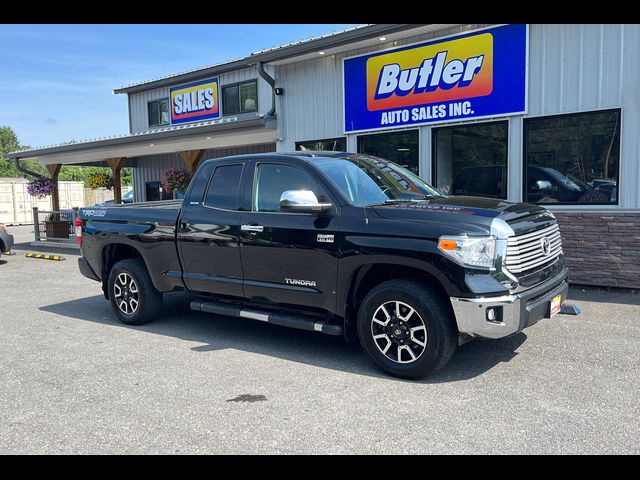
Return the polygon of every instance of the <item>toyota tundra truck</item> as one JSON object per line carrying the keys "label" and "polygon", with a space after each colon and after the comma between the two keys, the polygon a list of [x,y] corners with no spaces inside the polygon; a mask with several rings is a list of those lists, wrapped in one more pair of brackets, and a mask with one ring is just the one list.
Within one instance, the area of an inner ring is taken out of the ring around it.
{"label": "toyota tundra truck", "polygon": [[412,379],[423,377],[447,364],[458,346],[473,338],[497,339],[509,336],[557,313],[567,294],[568,284],[559,228],[553,214],[540,206],[489,198],[443,195],[407,169],[383,159],[362,154],[308,151],[235,156],[208,160],[199,167],[181,201],[152,202],[80,209],[75,233],[83,255],[78,259],[81,274],[100,283],[117,319],[128,325],[144,324],[159,315],[165,292],[182,291],[192,295],[191,310],[260,321],[357,340],[375,365],[393,376]]}

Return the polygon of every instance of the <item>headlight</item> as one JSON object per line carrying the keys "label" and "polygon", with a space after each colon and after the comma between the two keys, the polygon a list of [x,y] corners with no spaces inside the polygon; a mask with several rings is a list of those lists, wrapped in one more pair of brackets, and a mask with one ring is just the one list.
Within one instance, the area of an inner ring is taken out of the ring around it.
{"label": "headlight", "polygon": [[439,238],[438,248],[445,254],[461,265],[477,268],[483,268],[490,269],[494,267],[496,252],[496,245],[494,237],[479,237],[457,236],[443,236]]}

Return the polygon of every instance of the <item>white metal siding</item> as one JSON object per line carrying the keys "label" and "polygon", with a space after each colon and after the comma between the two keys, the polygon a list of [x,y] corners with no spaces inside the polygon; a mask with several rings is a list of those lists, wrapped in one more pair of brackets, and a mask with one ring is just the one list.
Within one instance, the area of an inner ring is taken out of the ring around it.
{"label": "white metal siding", "polygon": [[[150,101],[169,97],[169,93],[170,87],[163,87],[142,92],[131,94],[129,99],[131,122],[131,133],[135,133],[148,130],[149,129],[148,120],[147,103]],[[258,114],[265,114],[271,107],[271,87],[262,79],[258,75],[255,67],[243,69],[218,75],[220,82],[220,87],[219,94],[221,97],[221,88],[222,86],[247,80],[257,79],[258,83]],[[265,66],[265,70],[272,76],[274,69],[272,66]]]}

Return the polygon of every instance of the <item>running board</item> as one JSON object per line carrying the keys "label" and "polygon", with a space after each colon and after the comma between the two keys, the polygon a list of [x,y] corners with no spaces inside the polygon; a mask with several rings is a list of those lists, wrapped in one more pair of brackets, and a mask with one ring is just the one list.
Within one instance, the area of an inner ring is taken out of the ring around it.
{"label": "running board", "polygon": [[192,301],[190,305],[191,310],[204,312],[213,314],[238,317],[261,321],[276,325],[310,331],[315,331],[330,335],[343,335],[343,326],[322,321],[315,320],[311,318],[302,316],[297,316],[251,310],[215,302]]}

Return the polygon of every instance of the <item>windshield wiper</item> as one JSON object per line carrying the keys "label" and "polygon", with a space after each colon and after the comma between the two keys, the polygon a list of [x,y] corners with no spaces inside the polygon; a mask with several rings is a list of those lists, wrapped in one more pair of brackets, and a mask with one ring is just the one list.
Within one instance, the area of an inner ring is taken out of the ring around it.
{"label": "windshield wiper", "polygon": [[367,204],[363,206],[370,207],[384,205],[388,205],[402,203],[413,202],[417,200],[413,199],[388,199],[383,202],[368,204]]}

